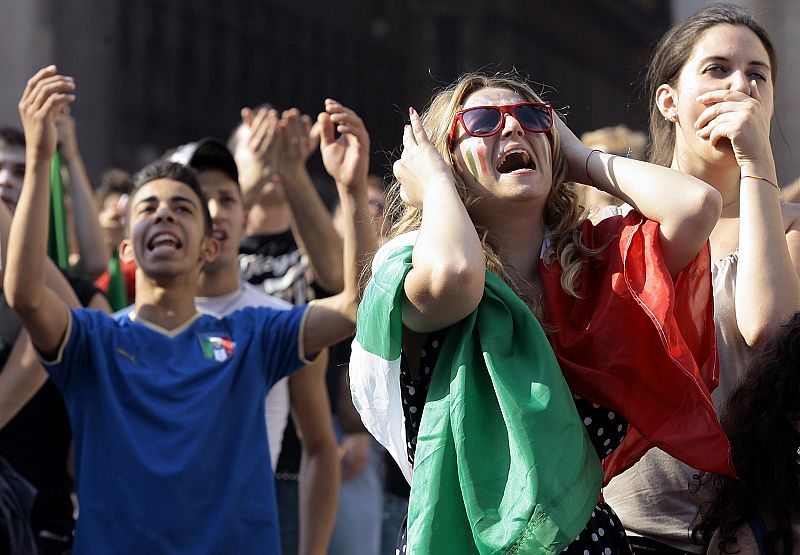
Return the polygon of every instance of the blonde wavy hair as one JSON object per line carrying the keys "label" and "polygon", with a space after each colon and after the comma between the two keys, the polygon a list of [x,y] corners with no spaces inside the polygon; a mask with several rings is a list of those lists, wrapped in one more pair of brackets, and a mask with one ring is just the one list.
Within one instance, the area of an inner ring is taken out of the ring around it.
{"label": "blonde wavy hair", "polygon": [[[561,284],[564,291],[575,297],[579,297],[580,277],[584,255],[595,253],[581,243],[581,224],[585,218],[571,183],[566,180],[567,164],[561,148],[560,137],[554,125],[549,135],[552,148],[552,169],[553,183],[544,208],[544,223],[562,269]],[[423,125],[431,141],[452,170],[458,194],[468,209],[480,200],[471,193],[455,166],[455,158],[448,146],[449,131],[456,112],[462,108],[465,100],[473,93],[484,88],[503,88],[518,94],[527,101],[541,102],[540,98],[526,81],[514,73],[493,74],[468,73],[462,76],[454,83],[436,93],[425,111],[421,115]],[[497,254],[487,229],[475,226],[482,243],[488,269],[506,282],[522,300],[526,302],[538,317],[542,317],[541,292],[535,299],[523,293],[526,280],[516,270],[507,268]],[[391,237],[420,228],[422,220],[422,211],[403,202],[400,197],[400,183],[395,180],[389,189],[389,212],[395,222],[390,232]]]}

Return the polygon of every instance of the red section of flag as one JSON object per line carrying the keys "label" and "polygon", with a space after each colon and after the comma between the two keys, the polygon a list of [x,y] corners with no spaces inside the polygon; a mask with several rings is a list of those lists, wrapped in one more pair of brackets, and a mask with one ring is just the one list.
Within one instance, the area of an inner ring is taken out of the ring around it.
{"label": "red section of flag", "polygon": [[231,356],[234,350],[234,344],[229,337],[224,337],[220,339],[221,346],[225,349],[227,356]]}
{"label": "red section of flag", "polygon": [[606,219],[595,227],[587,220],[582,231],[585,246],[596,249],[608,245],[599,255],[588,260],[581,274],[580,300],[567,295],[560,285],[561,268],[557,260],[541,266],[546,304],[546,322],[557,329],[549,338],[572,391],[621,414],[630,423],[625,441],[604,462],[606,482],[632,465],[653,445],[697,469],[734,475],[729,444],[714,412],[710,392],[718,385],[718,364],[714,326],[709,251],[707,245],[673,282],[662,257],[658,224],[632,211],[628,216]]}

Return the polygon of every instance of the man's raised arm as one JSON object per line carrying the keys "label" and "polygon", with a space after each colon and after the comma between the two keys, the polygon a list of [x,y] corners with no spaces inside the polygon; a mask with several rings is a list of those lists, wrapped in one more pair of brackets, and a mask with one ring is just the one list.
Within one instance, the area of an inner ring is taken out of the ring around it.
{"label": "man's raised arm", "polygon": [[[325,110],[317,117],[320,128],[322,157],[327,171],[335,180],[345,221],[343,256],[343,274],[344,288],[342,292],[332,297],[314,301],[308,312],[303,336],[304,352],[312,354],[353,334],[358,303],[358,279],[369,255],[375,250],[377,243],[368,204],[367,189],[367,178],[369,162],[369,136],[362,120],[354,111],[328,98],[325,102]],[[335,138],[334,128],[341,134]]]}
{"label": "man's raised arm", "polygon": [[57,75],[55,65],[41,70],[29,80],[19,104],[19,108],[26,139],[26,168],[22,191],[12,223],[8,246],[7,266],[4,277],[4,291],[9,305],[18,312],[36,348],[47,356],[54,356],[63,340],[69,321],[68,306],[46,285],[44,271],[46,255],[50,193],[50,161],[57,144],[56,118],[66,106],[74,101],[75,82],[69,77]]}

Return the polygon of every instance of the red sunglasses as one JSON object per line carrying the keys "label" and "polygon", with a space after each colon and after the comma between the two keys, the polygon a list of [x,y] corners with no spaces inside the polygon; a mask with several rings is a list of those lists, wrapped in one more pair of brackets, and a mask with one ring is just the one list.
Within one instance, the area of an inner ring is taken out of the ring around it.
{"label": "red sunglasses", "polygon": [[512,115],[527,132],[544,133],[551,131],[553,124],[553,113],[551,105],[539,102],[524,102],[510,105],[486,106],[478,106],[458,111],[454,117],[448,137],[448,148],[451,149],[459,121],[467,134],[477,137],[487,137],[498,133],[505,123],[506,114]]}

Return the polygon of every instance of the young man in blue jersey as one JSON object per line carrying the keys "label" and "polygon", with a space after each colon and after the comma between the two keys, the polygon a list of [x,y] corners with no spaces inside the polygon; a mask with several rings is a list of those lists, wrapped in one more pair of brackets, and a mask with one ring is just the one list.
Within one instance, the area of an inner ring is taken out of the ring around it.
{"label": "young man in blue jersey", "polygon": [[73,426],[80,512],[74,546],[75,553],[206,553],[280,553],[263,415],[263,399],[272,383],[298,369],[307,357],[352,333],[357,303],[357,276],[371,237],[364,179],[336,185],[350,220],[344,244],[344,291],[336,296],[287,310],[245,309],[223,319],[197,313],[194,302],[199,274],[219,254],[219,244],[211,235],[211,221],[194,172],[177,163],[152,165],[139,173],[129,205],[128,237],[121,245],[121,258],[137,262],[135,318],[114,320],[96,312],[69,309],[44,283],[42,268],[46,247],[50,160],[56,145],[55,118],[74,98],[75,83],[49,66],[30,79],[19,105],[27,140],[25,184],[12,226],[4,285],[9,304],[19,313],[54,382],[63,393]]}

